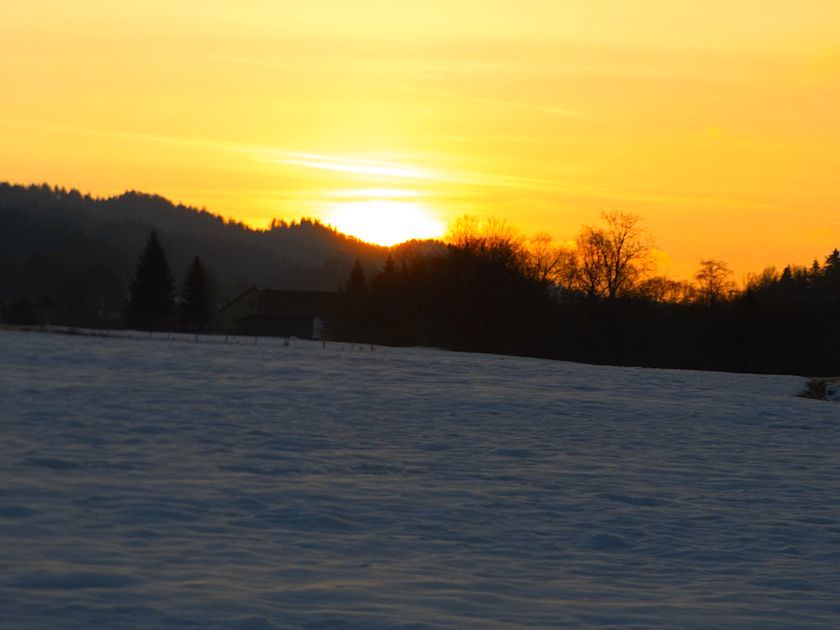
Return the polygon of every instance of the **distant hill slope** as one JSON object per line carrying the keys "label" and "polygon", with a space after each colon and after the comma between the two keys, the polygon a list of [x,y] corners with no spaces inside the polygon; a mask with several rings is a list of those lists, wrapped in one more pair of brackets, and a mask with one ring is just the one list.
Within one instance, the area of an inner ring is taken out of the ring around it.
{"label": "distant hill slope", "polygon": [[366,243],[311,220],[289,223],[281,222],[266,230],[255,230],[196,208],[174,204],[160,196],[131,191],[105,200],[46,185],[23,186],[0,182],[0,303],[22,299],[73,306],[73,310],[115,310],[123,301],[139,255],[151,230],[156,228],[165,249],[176,281],[179,285],[193,256],[199,255],[216,280],[218,300],[224,301],[252,284],[279,289],[337,290],[346,280],[353,262],[359,258],[369,270],[381,268],[390,250]]}

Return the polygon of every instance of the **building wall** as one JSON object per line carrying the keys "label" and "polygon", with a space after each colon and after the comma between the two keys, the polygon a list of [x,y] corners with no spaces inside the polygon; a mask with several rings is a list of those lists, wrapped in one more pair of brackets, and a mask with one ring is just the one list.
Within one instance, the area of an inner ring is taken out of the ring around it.
{"label": "building wall", "polygon": [[223,329],[229,333],[248,335],[277,336],[292,336],[310,339],[319,339],[324,327],[324,320],[329,318],[335,310],[339,298],[338,294],[327,292],[285,291],[269,290],[252,287],[225,306],[220,313]]}
{"label": "building wall", "polygon": [[259,290],[255,287],[251,287],[223,308],[220,315],[223,330],[226,332],[235,332],[237,321],[257,314],[259,305]]}

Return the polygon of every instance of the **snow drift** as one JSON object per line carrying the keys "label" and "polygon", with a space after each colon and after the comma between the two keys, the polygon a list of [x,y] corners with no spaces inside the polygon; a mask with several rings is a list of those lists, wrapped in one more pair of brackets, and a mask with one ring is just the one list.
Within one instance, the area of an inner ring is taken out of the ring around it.
{"label": "snow drift", "polygon": [[103,338],[0,331],[0,538],[0,610],[6,627],[87,627],[184,626],[246,628],[381,628],[653,626],[835,627],[840,621],[840,409],[836,404],[798,398],[802,378],[602,367],[528,359],[415,349],[388,349],[267,340],[224,344],[213,338]]}

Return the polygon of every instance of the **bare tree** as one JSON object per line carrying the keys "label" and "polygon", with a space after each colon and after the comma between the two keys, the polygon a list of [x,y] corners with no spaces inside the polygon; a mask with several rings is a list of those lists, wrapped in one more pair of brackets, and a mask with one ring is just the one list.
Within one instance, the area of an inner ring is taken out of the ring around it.
{"label": "bare tree", "polygon": [[735,283],[731,280],[732,272],[724,261],[709,259],[705,259],[700,262],[700,268],[695,275],[698,291],[698,299],[707,304],[712,305],[728,297],[729,293],[735,290]]}
{"label": "bare tree", "polygon": [[450,224],[446,240],[459,249],[465,249],[473,247],[476,242],[481,238],[481,226],[480,221],[476,216],[470,215],[462,215],[456,219]]}
{"label": "bare tree", "polygon": [[651,250],[653,245],[652,240],[642,227],[638,215],[615,212],[604,212],[602,216],[607,226],[603,228],[585,226],[576,240],[576,272],[574,280],[574,287],[593,297],[600,297],[612,300],[630,293],[652,268]]}
{"label": "bare tree", "polygon": [[528,241],[527,267],[530,275],[536,280],[545,286],[568,286],[570,277],[574,276],[574,253],[570,248],[554,244],[552,236],[545,232],[540,232]]}
{"label": "bare tree", "polygon": [[636,288],[636,293],[645,299],[656,302],[667,303],[684,303],[693,301],[696,292],[693,286],[687,281],[673,280],[664,276],[655,276],[645,279],[638,284]]}
{"label": "bare tree", "polygon": [[527,262],[527,250],[524,240],[516,230],[504,221],[491,218],[482,222],[474,216],[462,216],[455,221],[450,228],[447,239],[457,250],[470,255],[479,256],[489,262],[513,270],[525,270]]}

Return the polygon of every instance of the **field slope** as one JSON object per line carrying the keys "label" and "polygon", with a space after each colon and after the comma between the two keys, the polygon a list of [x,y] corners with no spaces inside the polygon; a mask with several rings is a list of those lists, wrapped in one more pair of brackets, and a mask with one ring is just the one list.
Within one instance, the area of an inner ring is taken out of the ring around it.
{"label": "field slope", "polygon": [[619,368],[421,349],[388,349],[263,340],[224,344],[217,340],[100,338],[0,331],[0,610],[6,627],[416,628],[621,627],[838,627],[840,618],[840,406],[796,397],[802,378]]}

